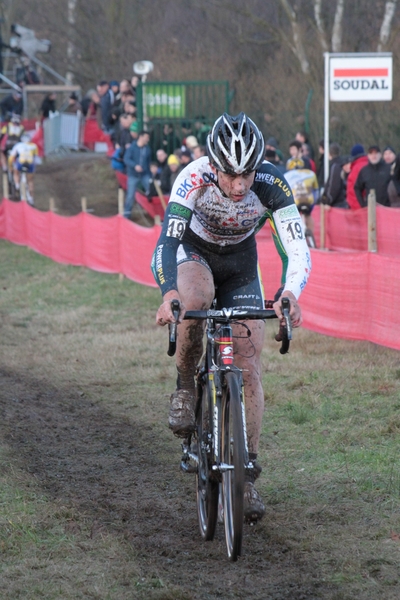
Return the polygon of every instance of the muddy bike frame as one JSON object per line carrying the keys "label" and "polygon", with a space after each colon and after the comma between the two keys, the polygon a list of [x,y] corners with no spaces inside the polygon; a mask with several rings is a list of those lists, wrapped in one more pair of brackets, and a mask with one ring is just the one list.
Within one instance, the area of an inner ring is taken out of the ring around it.
{"label": "muddy bike frame", "polygon": [[[242,371],[234,363],[232,323],[242,323],[247,336],[250,331],[243,322],[249,320],[277,318],[273,308],[263,310],[247,308],[214,308],[204,311],[186,311],[184,319],[205,320],[206,348],[196,374],[196,429],[183,443],[181,467],[184,472],[196,474],[197,511],[200,532],[204,540],[213,540],[218,520],[218,504],[222,505],[222,515],[228,557],[234,562],[241,555],[242,547],[244,516],[244,486],[246,472],[254,472],[254,464],[249,460],[247,441],[244,392]],[[276,338],[281,344],[281,354],[288,352],[291,337],[290,304],[288,298],[281,298],[285,324]],[[170,336],[168,353],[171,357],[176,351],[177,325],[173,324],[170,328]],[[176,319],[179,313],[179,303],[172,300],[172,309]]]}

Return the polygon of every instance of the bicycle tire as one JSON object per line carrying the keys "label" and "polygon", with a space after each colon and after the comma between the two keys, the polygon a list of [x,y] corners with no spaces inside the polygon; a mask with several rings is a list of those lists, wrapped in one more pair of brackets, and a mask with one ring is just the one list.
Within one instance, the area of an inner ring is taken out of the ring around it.
{"label": "bicycle tire", "polygon": [[216,476],[211,472],[212,454],[212,418],[210,421],[210,415],[212,415],[212,408],[210,394],[210,383],[207,375],[204,375],[198,383],[199,389],[199,400],[197,408],[196,421],[198,463],[198,467],[196,477],[196,492],[197,508],[199,527],[202,538],[207,541],[211,541],[214,537],[218,518],[218,505],[219,485]]}
{"label": "bicycle tire", "polygon": [[245,470],[245,445],[242,406],[240,388],[238,378],[234,372],[226,373],[226,387],[223,394],[222,403],[222,422],[221,426],[222,460],[230,468],[222,473],[222,487],[225,535],[228,556],[233,562],[241,555],[243,534],[244,514],[244,492]]}

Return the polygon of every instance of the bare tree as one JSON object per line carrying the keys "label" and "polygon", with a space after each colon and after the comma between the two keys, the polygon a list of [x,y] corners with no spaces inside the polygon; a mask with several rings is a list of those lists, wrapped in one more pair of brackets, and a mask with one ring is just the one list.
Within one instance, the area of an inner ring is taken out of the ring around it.
{"label": "bare tree", "polygon": [[76,13],[76,8],[77,0],[68,0],[68,30],[69,32],[67,46],[67,58],[68,70],[66,74],[66,79],[71,85],[73,82],[75,67],[75,35]]}
{"label": "bare tree", "polygon": [[334,21],[332,33],[332,52],[340,52],[342,43],[343,23],[344,4],[344,0],[338,0],[337,2]]}
{"label": "bare tree", "polygon": [[293,52],[298,59],[303,73],[308,75],[310,72],[310,65],[308,60],[303,42],[303,38],[300,26],[298,21],[298,17],[297,13],[292,6],[288,0],[281,0],[281,3],[289,19],[291,25],[293,42],[292,49]]}
{"label": "bare tree", "polygon": [[390,37],[392,25],[393,18],[396,10],[397,0],[388,0],[385,4],[385,8],[384,15],[380,31],[379,42],[377,48],[378,52],[382,51],[386,46]]}
{"label": "bare tree", "polygon": [[322,0],[314,0],[314,16],[318,34],[320,44],[324,52],[329,51],[329,47],[326,36],[324,25],[321,14],[322,8]]}

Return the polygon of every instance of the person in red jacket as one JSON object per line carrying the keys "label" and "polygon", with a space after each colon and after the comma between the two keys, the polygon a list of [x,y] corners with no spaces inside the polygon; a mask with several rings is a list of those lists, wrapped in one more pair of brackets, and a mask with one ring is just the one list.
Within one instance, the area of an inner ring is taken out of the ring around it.
{"label": "person in red jacket", "polygon": [[364,147],[360,144],[355,144],[351,150],[351,165],[350,172],[347,179],[347,185],[346,198],[349,208],[354,210],[361,208],[360,204],[358,200],[355,192],[354,187],[356,181],[360,170],[368,163],[368,159],[365,153]]}

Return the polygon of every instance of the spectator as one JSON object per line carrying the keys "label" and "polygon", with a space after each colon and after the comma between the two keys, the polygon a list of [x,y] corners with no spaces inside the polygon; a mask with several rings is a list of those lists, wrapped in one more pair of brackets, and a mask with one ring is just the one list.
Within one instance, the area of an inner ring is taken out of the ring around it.
{"label": "spectator", "polygon": [[268,150],[273,150],[277,156],[280,164],[283,165],[284,163],[284,157],[282,152],[279,148],[279,144],[275,137],[271,137],[269,138],[268,138],[265,145],[265,149]]}
{"label": "spectator", "polygon": [[165,123],[163,127],[161,146],[166,152],[168,155],[172,154],[175,150],[180,149],[181,143],[174,131],[174,127],[172,123]]}
{"label": "spectator", "polygon": [[390,171],[390,166],[383,160],[381,151],[378,145],[371,145],[368,150],[367,157],[369,162],[359,172],[354,188],[360,207],[367,206],[369,194],[371,190],[375,190],[376,198],[376,202],[385,206],[389,206],[388,187],[391,178]]}
{"label": "spectator", "polygon": [[211,127],[204,122],[206,121],[205,117],[201,116],[197,117],[194,125],[195,129],[194,133],[200,145],[205,145],[209,131],[211,130]]}
{"label": "spectator", "polygon": [[167,162],[168,156],[164,149],[162,148],[161,148],[156,151],[156,161],[158,165],[159,173],[167,166]]}
{"label": "spectator", "polygon": [[395,162],[396,158],[396,153],[392,146],[388,145],[384,148],[383,153],[383,159],[387,164],[391,165]]}
{"label": "spectator", "polygon": [[16,70],[16,79],[17,85],[21,87],[26,84],[29,85],[36,85],[41,83],[40,79],[37,73],[33,67],[28,57],[23,57],[21,60],[21,64]]}
{"label": "spectator", "polygon": [[101,127],[106,133],[111,134],[113,130],[114,123],[112,117],[112,111],[114,103],[114,94],[110,88],[109,83],[105,80],[103,80],[98,83],[97,87],[97,91],[100,98],[101,123]]}
{"label": "spectator", "polygon": [[117,100],[121,100],[121,95],[124,93],[129,93],[133,95],[133,91],[129,80],[125,78],[123,79],[122,79],[119,85],[119,92],[117,96]]}
{"label": "spectator", "polygon": [[92,89],[87,92],[81,103],[83,115],[88,119],[97,119],[98,114],[100,105],[100,98],[96,90]]}
{"label": "spectator", "polygon": [[396,158],[391,168],[392,176],[391,180],[388,185],[388,194],[391,207],[400,207],[400,154],[397,154]]}
{"label": "spectator", "polygon": [[302,152],[302,143],[297,140],[292,140],[289,145],[289,151],[290,157],[286,163],[286,171],[288,171],[297,168],[302,168],[311,170],[311,164],[307,157],[303,157]]}
{"label": "spectator", "polygon": [[315,174],[317,171],[315,162],[313,159],[310,154],[310,148],[309,144],[303,143],[302,144],[301,151],[301,155],[303,159],[304,160],[309,160],[311,171],[312,169]]}
{"label": "spectator", "polygon": [[314,152],[312,147],[309,141],[308,135],[303,131],[302,132],[301,130],[296,133],[295,138],[296,140],[301,142],[301,144],[305,144],[308,146],[308,150],[307,154],[312,160],[314,157]]}
{"label": "spectator", "polygon": [[265,159],[269,162],[276,166],[281,172],[283,174],[285,171],[285,167],[281,162],[278,157],[275,150],[270,148],[265,150]]}
{"label": "spectator", "polygon": [[130,130],[131,142],[137,141],[139,133],[139,123],[134,119],[131,124],[129,130]]}
{"label": "spectator", "polygon": [[132,138],[130,128],[133,122],[133,116],[126,113],[123,113],[120,117],[118,123],[114,132],[111,137],[115,147],[122,149],[118,156],[122,159],[127,148],[132,142]]}
{"label": "spectator", "polygon": [[125,148],[120,147],[116,147],[111,157],[111,167],[116,171],[126,174],[126,167],[123,158],[121,154],[124,149]]}
{"label": "spectator", "polygon": [[346,200],[349,208],[355,210],[361,208],[361,207],[358,201],[354,187],[359,173],[364,166],[368,164],[368,159],[365,153],[363,145],[359,144],[355,144],[351,150],[351,163],[350,172],[347,177]]}
{"label": "spectator", "polygon": [[188,135],[183,141],[183,146],[182,144],[181,150],[183,150],[187,149],[192,152],[195,147],[199,145],[198,142],[197,138],[193,135]]}
{"label": "spectator", "polygon": [[143,186],[146,196],[149,192],[151,173],[150,169],[151,153],[149,146],[150,136],[148,132],[144,131],[139,131],[137,140],[132,142],[125,152],[124,159],[127,171],[127,191],[124,209],[124,217],[129,218],[131,214],[135,201],[135,196],[137,188],[140,183]]}
{"label": "spectator", "polygon": [[348,208],[348,205],[346,201],[346,191],[344,181],[342,177],[342,170],[343,160],[340,155],[340,145],[334,142],[329,145],[329,175],[325,185],[324,191],[321,199],[321,203],[336,208]]}
{"label": "spectator", "polygon": [[131,88],[135,96],[136,96],[136,91],[137,87],[141,81],[139,76],[137,75],[133,75],[131,79]]}
{"label": "spectator", "polygon": [[186,146],[187,144],[187,138],[193,136],[191,121],[182,121],[181,126],[181,130],[182,144]]}
{"label": "spectator", "polygon": [[197,145],[197,146],[193,148],[192,152],[193,158],[193,160],[195,160],[203,156],[206,156],[206,147],[202,145]]}
{"label": "spectator", "polygon": [[172,187],[178,175],[182,169],[178,158],[175,154],[171,154],[168,158],[167,163],[167,167],[162,170],[161,177],[161,189],[163,193],[168,195],[171,193]]}
{"label": "spectator", "polygon": [[321,139],[318,146],[318,151],[319,155],[317,168],[316,172],[318,184],[320,189],[324,188],[325,182],[325,173],[324,156],[325,154],[324,141],[325,140]]}
{"label": "spectator", "polygon": [[182,168],[182,169],[188,165],[193,160],[192,155],[192,154],[189,149],[184,149],[186,150],[180,151],[179,162]]}
{"label": "spectator", "polygon": [[68,113],[75,114],[82,112],[82,108],[77,96],[75,92],[72,92],[69,97],[68,100],[68,105],[64,112]]}
{"label": "spectator", "polygon": [[149,190],[148,195],[148,199],[151,203],[153,196],[158,196],[157,186],[160,190],[160,174],[158,162],[153,160],[150,164],[150,168],[151,176]]}
{"label": "spectator", "polygon": [[11,94],[7,95],[0,103],[1,116],[3,121],[9,120],[10,115],[14,113],[22,115],[23,111],[23,105],[22,94],[19,92],[14,90]]}
{"label": "spectator", "polygon": [[41,121],[50,117],[50,113],[56,113],[56,92],[51,92],[46,95],[41,104],[40,111]]}

